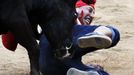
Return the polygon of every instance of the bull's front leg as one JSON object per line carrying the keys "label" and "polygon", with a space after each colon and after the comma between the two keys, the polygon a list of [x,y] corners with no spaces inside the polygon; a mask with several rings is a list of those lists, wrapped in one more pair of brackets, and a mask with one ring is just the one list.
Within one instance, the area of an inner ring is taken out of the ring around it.
{"label": "bull's front leg", "polygon": [[25,49],[26,47],[26,49],[28,52],[30,63],[30,68],[31,70],[30,75],[40,75],[39,66],[39,47],[37,43],[35,37],[34,39],[32,31],[29,25],[25,24],[26,23],[28,22],[21,22],[16,24],[15,23],[15,27],[14,25],[11,31],[14,35],[21,46],[22,45]]}
{"label": "bull's front leg", "polygon": [[[30,75],[40,75],[40,71],[39,71],[39,47],[35,39],[33,37],[30,38],[30,37],[28,37],[28,35],[27,36],[25,35],[26,33],[23,33],[24,34],[24,37],[22,35],[20,35],[21,37],[18,38],[21,38],[22,40],[19,40],[19,42],[22,46],[25,47],[28,52],[29,60],[30,61]],[[28,31],[27,32],[28,33]],[[26,36],[26,37],[25,36]],[[24,39],[25,38],[25,39]]]}
{"label": "bull's front leg", "polygon": [[33,48],[28,50],[28,53],[30,61],[30,66],[31,70],[30,75],[40,75],[39,66],[39,49],[37,44],[31,46],[33,46]]}
{"label": "bull's front leg", "polygon": [[[7,13],[0,14],[3,15],[2,22],[3,23],[4,23],[6,27],[6,24],[8,28],[13,34],[16,38],[17,42],[23,46],[23,47],[27,49],[30,61],[30,66],[31,70],[30,75],[40,75],[39,68],[39,48],[35,38],[33,37],[33,33],[31,28],[31,24],[30,24],[27,12],[28,12],[27,10],[27,6],[29,6],[32,4],[25,6],[25,2],[27,2],[27,0],[26,1],[20,0],[22,1],[18,0],[14,0],[13,2],[9,0],[8,0],[9,2],[10,3],[7,2],[5,0],[6,4],[5,5],[7,5],[7,3],[8,3],[9,6],[6,7],[6,6],[5,6],[4,10],[5,10],[9,13],[5,14]],[[7,16],[4,16],[5,15]]]}

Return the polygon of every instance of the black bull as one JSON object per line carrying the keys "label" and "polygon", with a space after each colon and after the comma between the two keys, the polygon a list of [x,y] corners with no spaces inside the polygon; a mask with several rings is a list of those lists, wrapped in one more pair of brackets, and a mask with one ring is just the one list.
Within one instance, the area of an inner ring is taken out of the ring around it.
{"label": "black bull", "polygon": [[30,66],[31,70],[30,75],[40,75],[39,70],[39,62],[38,64],[39,56],[39,48],[35,38],[32,30],[32,26],[39,24],[43,30],[43,34],[44,33],[55,50],[60,50],[65,49],[64,47],[66,46],[66,42],[63,41],[70,40],[71,40],[71,36],[72,28],[75,23],[74,24],[75,20],[76,17],[74,16],[75,8],[75,4],[76,0],[0,0],[0,34],[4,32],[11,31],[17,40],[17,42],[27,49],[30,61]]}

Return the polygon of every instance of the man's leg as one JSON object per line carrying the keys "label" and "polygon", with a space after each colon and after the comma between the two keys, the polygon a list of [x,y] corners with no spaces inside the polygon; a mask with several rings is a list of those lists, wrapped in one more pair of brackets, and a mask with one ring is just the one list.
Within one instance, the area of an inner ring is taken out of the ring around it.
{"label": "man's leg", "polygon": [[93,47],[99,49],[106,48],[110,47],[113,43],[116,44],[117,44],[117,43],[119,40],[120,36],[119,31],[115,28],[111,26],[80,26],[76,25],[74,29],[74,31],[73,36],[75,41],[78,45],[80,48],[89,48]]}
{"label": "man's leg", "polygon": [[[84,46],[86,42],[86,44],[90,44],[83,47],[87,47],[85,48],[80,48],[80,44],[77,48],[76,46],[77,50],[75,54],[74,59],[76,59],[80,58],[85,54],[92,51],[99,49],[100,48],[95,47],[97,46],[96,42],[95,45],[94,42],[102,40],[102,42],[98,43],[102,45],[103,44],[107,43],[104,41],[107,41],[107,39],[106,40],[105,37],[100,38],[102,37],[100,37],[96,38],[97,35],[99,36],[103,35],[101,36],[105,36],[111,39],[108,39],[108,40],[112,41],[110,42],[112,43],[107,46],[101,47],[102,48],[109,48],[114,46],[118,43],[120,39],[120,35],[119,31],[115,28],[111,26],[92,26],[88,27],[84,26],[83,27],[79,26],[75,26],[73,36],[75,41],[74,42],[77,47],[77,43],[78,44],[82,43],[78,41],[85,40],[81,42],[84,42],[81,45],[84,43]],[[78,67],[73,65],[72,68],[71,68],[67,71],[67,75],[109,75],[108,73],[101,68],[94,67],[88,66],[88,69],[84,70],[86,67],[82,66],[83,67],[79,68]],[[82,63],[80,63],[82,61],[80,60],[76,63],[74,61],[74,60],[71,61],[74,63],[75,63],[75,65],[79,65],[78,62],[81,64],[81,65],[85,65]],[[97,40],[93,41],[91,40],[95,40],[92,38],[99,39],[101,40]],[[92,35],[96,35],[96,36],[91,37]],[[93,33],[94,34],[90,35],[89,34]],[[91,41],[92,41],[92,43],[88,43]],[[89,45],[92,44],[93,43],[94,45]],[[96,34],[97,32],[98,34]],[[102,43],[104,42],[105,42],[105,43]],[[79,40],[76,40],[77,39]]]}
{"label": "man's leg", "polygon": [[[84,37],[85,35],[88,36],[86,34],[92,33],[93,32],[98,28],[101,26],[94,26],[96,25],[92,26],[87,26],[75,25],[73,29],[73,36],[72,34],[73,38],[73,42],[74,46],[73,44],[75,51],[76,49],[75,56],[72,58],[79,57],[80,57],[89,52],[91,52],[98,49],[99,48],[91,47],[92,46],[85,48],[80,48],[78,45],[78,38]],[[106,48],[113,47],[114,46],[118,43],[120,39],[120,35],[118,30],[115,28],[111,26],[105,26],[108,28],[112,31],[112,33],[110,37],[112,40],[112,44],[108,47],[103,47]],[[87,45],[89,41],[84,41],[87,42]],[[104,40],[107,41],[107,40],[108,39]],[[100,36],[102,35],[97,35]]]}
{"label": "man's leg", "polygon": [[[66,73],[68,69],[73,67],[83,71],[89,72],[87,71],[91,70],[95,70],[96,72],[96,69],[89,66],[84,65],[81,61],[81,57],[85,54],[92,51],[97,50],[97,48],[80,48],[77,44],[78,38],[83,36],[88,33],[92,32],[98,27],[100,26],[90,26],[92,27],[86,26],[77,26],[72,30],[74,30],[73,37],[74,48],[76,51],[74,57],[71,59],[62,61],[62,62],[54,58],[51,46],[50,47],[49,43],[45,37],[45,36],[41,38],[40,47],[41,48],[40,51],[40,68],[43,74],[52,75],[53,75],[54,72],[54,75],[56,74],[61,75],[66,75]],[[118,43],[119,39],[119,36],[117,36],[116,37],[116,33],[118,30],[116,30],[116,32],[114,31],[114,30],[112,31],[115,32],[115,35],[113,38],[112,37],[112,41],[114,41],[113,39],[116,39],[116,41],[113,46]],[[104,70],[99,70],[97,71],[99,74],[101,73],[105,73],[107,74],[100,74],[102,75],[108,75]],[[57,69],[58,66],[61,69]],[[112,27],[111,28],[112,30]]]}
{"label": "man's leg", "polygon": [[[56,59],[53,55],[53,52],[51,47],[48,41],[45,37],[44,35],[39,39],[41,40],[40,43],[40,62],[39,60],[40,64],[40,69],[43,75],[66,75],[68,69],[73,68],[77,68],[72,70],[76,72],[80,70],[80,72],[82,71],[86,72],[90,70],[91,71],[95,71],[97,70],[93,67],[87,66],[83,64],[81,60],[81,56],[77,58],[74,57],[74,58],[66,60],[61,61]],[[74,70],[79,69],[76,71]]]}
{"label": "man's leg", "polygon": [[[92,38],[90,38],[91,35],[87,35],[88,34],[89,34],[93,33],[94,35],[94,30],[96,32],[95,30],[99,31],[100,33],[98,34],[97,35],[100,36],[110,37],[111,41],[112,39],[111,45],[107,45],[106,47],[101,47],[104,48],[109,48],[114,46],[119,42],[120,38],[120,34],[118,30],[114,27],[110,26],[106,26],[104,28],[106,27],[105,31],[104,29],[105,35],[104,33],[101,33],[102,31],[99,30],[101,26],[95,26],[97,25],[89,26],[85,26],[75,25],[73,31],[74,29],[73,34],[73,41],[76,51],[74,55],[74,58],[78,58],[86,54],[87,53],[100,49],[101,48],[96,48],[96,46],[95,48],[96,44],[92,44],[94,45],[93,47],[91,42],[90,44],[90,41],[85,41],[88,40],[92,40]],[[78,39],[82,37],[86,37],[86,39],[84,39],[84,43],[88,44],[86,46],[88,47],[82,48],[78,45],[80,43]],[[107,39],[103,39],[105,40],[101,39],[102,38],[96,38],[98,39],[103,40],[101,43],[102,44],[99,43],[98,45],[102,45],[103,43],[103,42],[107,41]],[[110,31],[110,35],[108,34]],[[93,42],[96,43],[96,41]],[[95,38],[97,37],[92,37]],[[90,36],[88,37],[86,36]],[[96,35],[96,33],[95,34]]]}
{"label": "man's leg", "polygon": [[[43,75],[66,75],[66,74],[69,69],[69,75],[71,70],[72,72],[73,70],[74,74],[78,73],[83,75],[83,73],[84,73],[88,74],[85,72],[88,72],[90,70],[91,73],[93,71],[98,73],[94,67],[87,66],[82,63],[81,58],[82,57],[76,58],[74,58],[66,60],[61,61],[56,59],[53,55],[52,48],[51,48],[49,43],[47,39],[46,39],[44,35],[43,35],[40,40],[41,40],[40,43],[40,62],[39,60],[40,64],[40,69]],[[71,69],[74,68],[76,69]]]}

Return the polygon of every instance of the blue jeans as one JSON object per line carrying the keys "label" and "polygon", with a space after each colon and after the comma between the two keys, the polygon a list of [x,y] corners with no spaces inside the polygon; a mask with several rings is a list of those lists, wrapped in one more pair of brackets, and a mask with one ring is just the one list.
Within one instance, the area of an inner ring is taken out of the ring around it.
{"label": "blue jeans", "polygon": [[[50,44],[49,43],[46,37],[44,36],[46,35],[42,35],[40,39],[40,62],[39,60],[40,64],[40,69],[43,74],[50,75],[66,75],[67,70],[72,67],[74,67],[78,69],[87,71],[88,70],[94,70],[98,71],[101,75],[108,75],[105,71],[101,70],[98,70],[94,68],[84,65],[81,61],[81,57],[87,53],[90,52],[97,50],[96,48],[79,48],[77,45],[77,39],[82,36],[88,33],[92,32],[98,27],[100,26],[85,26],[75,25],[73,31],[73,35],[72,33],[73,38],[74,50],[76,50],[74,55],[72,59],[68,59],[63,61],[61,61],[55,58],[54,57],[53,53],[54,54]],[[113,42],[111,46],[109,47],[115,46],[118,42],[120,39],[120,35],[117,29],[114,28],[110,26],[106,26],[111,29],[113,37],[112,38],[112,42]]]}

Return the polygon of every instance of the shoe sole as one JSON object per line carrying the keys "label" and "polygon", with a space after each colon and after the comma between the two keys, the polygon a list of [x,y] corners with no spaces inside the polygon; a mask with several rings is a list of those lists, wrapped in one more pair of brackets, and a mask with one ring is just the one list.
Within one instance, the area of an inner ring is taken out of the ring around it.
{"label": "shoe sole", "polygon": [[75,68],[71,68],[67,71],[67,75],[100,75],[95,71],[82,71]]}
{"label": "shoe sole", "polygon": [[83,36],[85,37],[81,37],[77,40],[78,42],[78,46],[81,48],[93,47],[101,49],[102,48],[106,48],[110,46],[112,42],[112,41],[109,37],[102,35],[93,35],[91,36],[85,36],[87,37]]}

